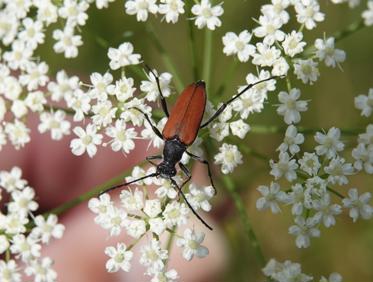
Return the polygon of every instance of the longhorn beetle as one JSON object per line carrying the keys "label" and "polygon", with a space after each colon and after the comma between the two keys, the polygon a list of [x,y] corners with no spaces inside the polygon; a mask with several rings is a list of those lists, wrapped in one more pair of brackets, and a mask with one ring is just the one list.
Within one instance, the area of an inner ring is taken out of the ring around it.
{"label": "longhorn beetle", "polygon": [[[248,90],[257,84],[273,79],[278,77],[270,77],[248,85],[236,95],[226,102],[221,105],[218,109],[206,122],[202,123],[203,116],[205,111],[206,101],[206,97],[205,82],[201,80],[187,86],[178,99],[170,114],[169,113],[166,101],[162,93],[159,78],[146,64],[146,67],[156,80],[157,86],[160,96],[161,105],[164,113],[168,118],[163,130],[162,134],[151,121],[148,115],[138,108],[131,108],[143,114],[145,118],[152,128],[155,134],[165,142],[163,151],[163,155],[147,156],[146,160],[156,167],[156,172],[131,181],[114,186],[103,191],[100,194],[137,182],[146,178],[155,177],[161,177],[170,180],[172,184],[177,190],[193,213],[208,229],[213,230],[198,214],[193,208],[182,191],[183,186],[191,179],[191,174],[188,168],[183,164],[180,161],[184,153],[196,160],[207,166],[208,174],[212,186],[216,195],[216,189],[213,182],[211,170],[208,161],[189,152],[187,149],[195,140],[200,129],[205,127],[218,117],[230,103],[237,99]],[[176,174],[176,166],[177,164],[187,177],[180,187],[173,178]],[[153,160],[163,160],[158,164],[154,163]]]}

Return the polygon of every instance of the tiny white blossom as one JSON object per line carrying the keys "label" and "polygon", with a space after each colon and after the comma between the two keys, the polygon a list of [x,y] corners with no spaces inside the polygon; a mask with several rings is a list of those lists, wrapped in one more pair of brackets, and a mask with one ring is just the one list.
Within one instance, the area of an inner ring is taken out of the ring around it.
{"label": "tiny white blossom", "polygon": [[291,191],[288,195],[288,203],[292,205],[292,210],[291,210],[293,215],[298,216],[302,215],[302,214],[304,210],[304,199],[305,201],[304,187],[299,183],[297,183],[293,185],[292,184]]}
{"label": "tiny white blossom", "polygon": [[310,238],[313,237],[319,237],[320,235],[320,231],[317,227],[317,223],[319,222],[313,218],[308,218],[306,219],[300,216],[299,216],[295,218],[295,225],[290,226],[289,230],[289,234],[296,236],[296,246],[299,248],[306,248],[310,246]]}
{"label": "tiny white blossom", "polygon": [[19,77],[19,80],[22,85],[26,86],[29,91],[35,90],[42,86],[46,85],[49,79],[47,75],[46,75],[48,71],[48,65],[44,62],[39,63],[39,64],[33,62],[26,65],[26,72]]}
{"label": "tiny white blossom", "polygon": [[110,60],[110,61],[109,65],[111,69],[116,70],[122,67],[124,67],[128,65],[135,65],[140,63],[141,55],[137,54],[133,54],[133,49],[134,49],[132,44],[128,42],[124,42],[117,48],[119,49],[113,48],[109,48],[108,52],[108,56]]}
{"label": "tiny white blossom", "polygon": [[104,137],[100,134],[97,134],[97,130],[96,126],[92,124],[88,124],[85,131],[83,128],[79,127],[74,127],[73,132],[80,138],[76,138],[71,141],[70,146],[71,149],[73,154],[78,156],[82,155],[87,151],[88,155],[92,158],[96,153],[97,149],[96,145],[100,145],[102,142],[102,137]]}
{"label": "tiny white blossom", "polygon": [[26,42],[27,46],[32,49],[35,49],[38,45],[43,43],[44,42],[44,38],[45,36],[42,30],[43,26],[41,22],[36,20],[36,21],[30,18],[26,18],[22,21],[23,25],[23,30],[19,33],[18,38]]}
{"label": "tiny white blossom", "polygon": [[293,125],[289,125],[285,133],[285,136],[283,142],[283,143],[276,149],[282,152],[287,152],[285,151],[289,150],[290,154],[294,155],[300,151],[300,149],[298,145],[303,143],[304,142],[304,138],[303,134],[297,132],[297,128]]}
{"label": "tiny white blossom", "polygon": [[274,176],[276,180],[282,177],[284,177],[290,182],[291,182],[297,178],[297,175],[296,170],[298,166],[295,159],[291,159],[291,158],[288,153],[280,152],[279,156],[279,160],[276,164],[273,160],[270,160],[270,165],[272,169],[271,168],[270,174]]}
{"label": "tiny white blossom", "polygon": [[263,43],[269,45],[273,45],[275,41],[279,41],[280,42],[284,40],[285,34],[280,28],[282,27],[283,23],[281,19],[277,17],[264,16],[260,16],[259,19],[259,25],[261,25],[253,30],[253,31],[256,37],[263,38],[264,38]]}
{"label": "tiny white blossom", "polygon": [[161,206],[161,202],[157,199],[153,199],[151,200],[146,200],[145,202],[144,211],[149,217],[153,218],[159,215],[162,211]]}
{"label": "tiny white blossom", "polygon": [[257,188],[257,190],[261,193],[262,197],[259,198],[256,202],[256,207],[258,210],[262,210],[271,209],[272,214],[273,213],[277,213],[281,211],[280,206],[279,208],[279,203],[284,203],[287,201],[287,197],[285,192],[281,191],[280,185],[278,183],[272,182],[271,181],[270,187],[262,185]]}
{"label": "tiny white blossom", "polygon": [[[146,96],[145,99],[151,102],[152,102],[156,101],[159,95],[160,95],[157,83],[155,78],[154,75],[149,73],[147,76],[148,80],[146,81],[141,81],[140,91],[146,92]],[[170,96],[171,93],[170,84],[172,77],[171,73],[166,72],[162,73],[159,76],[157,71],[153,70],[154,74],[159,77],[159,83],[163,96],[166,97]]]}
{"label": "tiny white blossom", "polygon": [[100,128],[101,126],[105,127],[110,124],[112,123],[113,118],[115,118],[115,115],[117,111],[117,108],[112,105],[111,101],[107,100],[103,101],[98,100],[96,104],[92,106],[92,112],[95,114],[92,116],[92,120],[95,125]]}
{"label": "tiny white blossom", "polygon": [[115,122],[115,126],[108,127],[106,130],[106,133],[108,136],[113,138],[111,142],[111,147],[113,151],[117,151],[122,150],[123,152],[128,154],[129,152],[135,148],[135,144],[132,140],[137,137],[137,133],[134,128],[126,128],[126,124],[122,119],[121,121],[120,119]]}
{"label": "tiny white blossom", "polygon": [[62,139],[64,135],[69,135],[70,133],[70,122],[64,119],[66,115],[65,112],[61,110],[59,110],[54,113],[50,113],[44,112],[40,114],[40,121],[41,121],[38,127],[38,129],[40,133],[44,133],[50,129],[51,137],[54,140],[60,140]]}
{"label": "tiny white blossom", "polygon": [[185,195],[187,199],[194,209],[197,210],[200,208],[205,211],[208,212],[212,209],[211,205],[209,201],[215,194],[214,188],[211,186],[207,186],[202,188],[198,187],[193,183],[189,185],[189,193]]}
{"label": "tiny white blossom", "polygon": [[316,22],[321,22],[325,19],[325,14],[324,14],[319,11],[320,7],[318,1],[314,0],[303,0],[299,1],[295,1],[295,8],[297,15],[297,21],[302,24],[304,24],[306,28],[310,30],[316,27]]}
{"label": "tiny white blossom", "polygon": [[116,272],[120,269],[127,272],[130,270],[131,266],[130,262],[133,256],[133,252],[129,250],[127,250],[127,246],[123,243],[117,243],[117,247],[110,246],[105,248],[105,254],[111,258],[106,262],[106,268],[108,272]]}
{"label": "tiny white blossom", "polygon": [[156,14],[158,11],[158,7],[156,3],[156,0],[127,0],[125,4],[126,13],[130,15],[136,15],[137,21],[146,21],[148,18],[148,13]]}
{"label": "tiny white blossom", "polygon": [[153,238],[150,243],[150,244],[143,246],[140,251],[141,252],[140,263],[141,264],[147,267],[148,267],[148,273],[156,273],[162,270],[163,270],[164,266],[165,266],[163,261],[167,259],[168,257],[168,251],[166,250],[161,249],[160,242],[154,238]]}
{"label": "tiny white blossom", "polygon": [[146,224],[144,220],[140,220],[136,219],[132,220],[131,218],[131,220],[127,220],[126,224],[125,222],[125,227],[128,235],[136,239],[140,238],[146,231]]}
{"label": "tiny white blossom", "polygon": [[64,53],[65,58],[74,58],[78,56],[78,47],[82,45],[83,43],[80,35],[75,35],[74,33],[74,29],[69,26],[67,26],[62,30],[58,29],[54,30],[53,34],[53,38],[57,41],[54,45],[53,48],[56,53]]}
{"label": "tiny white blossom", "polygon": [[319,145],[315,147],[316,153],[321,156],[324,155],[329,159],[333,158],[334,157],[339,153],[337,152],[343,151],[344,147],[344,143],[340,141],[340,136],[341,134],[340,129],[333,127],[331,128],[330,128],[327,134],[325,134],[318,132],[315,135],[315,140]]}
{"label": "tiny white blossom", "polygon": [[324,171],[329,175],[327,179],[329,183],[341,185],[344,185],[348,183],[348,180],[346,176],[354,174],[354,170],[352,164],[348,163],[345,163],[345,159],[338,157],[331,159],[329,165],[324,167]]}
{"label": "tiny white blossom", "polygon": [[258,65],[262,67],[269,66],[273,66],[275,62],[279,59],[281,55],[281,51],[274,46],[271,46],[260,42],[256,44],[256,50],[257,52],[253,54],[253,58],[252,63],[256,65]]}
{"label": "tiny white blossom", "polygon": [[307,101],[301,100],[297,100],[301,97],[300,96],[301,93],[299,89],[295,88],[291,89],[289,93],[285,92],[286,91],[281,91],[278,96],[281,103],[278,107],[276,112],[280,115],[284,116],[284,119],[285,123],[289,124],[294,123],[298,123],[301,119],[300,112],[308,111],[307,110]]}
{"label": "tiny white blossom", "polygon": [[34,277],[34,281],[37,282],[45,282],[43,281],[53,282],[57,281],[57,273],[52,269],[53,261],[50,257],[45,257],[40,260],[33,260],[30,264],[30,265],[26,267],[25,272],[28,276],[33,275]]}
{"label": "tiny white blossom", "polygon": [[284,40],[282,43],[282,45],[284,49],[285,54],[290,55],[288,56],[293,57],[298,54],[302,52],[303,52],[306,43],[302,41],[303,37],[303,33],[299,32],[293,30],[291,33],[286,35]]}
{"label": "tiny white blossom", "polygon": [[21,273],[19,273],[19,268],[15,261],[14,260],[10,260],[6,262],[4,260],[0,260],[0,281],[13,282],[21,282]]}
{"label": "tiny white blossom", "polygon": [[373,110],[373,88],[370,88],[369,91],[368,95],[360,95],[354,98],[355,107],[360,110],[361,110],[361,115],[367,117],[369,117],[371,114]]}
{"label": "tiny white blossom", "polygon": [[209,0],[201,0],[201,2],[197,4],[193,5],[192,9],[191,10],[194,15],[196,15],[195,19],[195,23],[198,28],[201,29],[207,26],[207,28],[211,30],[215,30],[216,27],[220,27],[221,25],[221,21],[218,17],[222,15],[224,11],[221,5],[222,4],[215,5],[217,6],[212,6]]}
{"label": "tiny white blossom", "polygon": [[339,215],[342,211],[341,206],[337,204],[332,204],[330,194],[325,194],[322,198],[313,202],[313,208],[317,211],[315,215],[314,214],[315,220],[322,221],[325,227],[329,228],[330,227],[334,225],[335,225],[336,221],[334,216]]}
{"label": "tiny white blossom", "polygon": [[299,165],[300,163],[300,168],[307,173],[312,176],[316,176],[321,166],[318,156],[314,153],[312,153],[304,152],[304,153],[301,159],[298,160]]}
{"label": "tiny white blossom", "polygon": [[158,235],[159,236],[166,230],[166,226],[163,220],[159,217],[155,218],[153,218],[149,219],[150,231]]}
{"label": "tiny white blossom", "polygon": [[194,256],[201,258],[205,257],[209,254],[209,250],[204,246],[201,245],[204,239],[205,235],[203,232],[197,232],[191,229],[188,228],[184,230],[184,232],[183,237],[178,239],[176,242],[177,246],[183,248],[182,256],[188,261],[192,260]]}
{"label": "tiny white blossom", "polygon": [[304,60],[300,59],[298,59],[294,61],[294,74],[296,75],[298,79],[302,80],[302,82],[306,84],[308,83],[311,85],[317,80],[319,75],[318,64],[314,61],[311,59]]}
{"label": "tiny white blossom", "polygon": [[268,17],[275,18],[277,18],[281,20],[282,24],[286,24],[289,20],[289,15],[287,11],[286,10],[290,4],[289,0],[272,0],[271,3],[273,4],[266,4],[261,6],[261,10],[262,14]]}
{"label": "tiny white blossom", "polygon": [[355,160],[354,165],[355,169],[360,170],[364,169],[366,173],[371,174],[373,174],[373,148],[368,148],[365,144],[361,143],[359,143],[357,147],[352,150],[352,155]]}
{"label": "tiny white blossom", "polygon": [[110,236],[118,236],[126,225],[128,220],[127,219],[127,213],[122,209],[117,208],[113,206],[108,206],[108,210],[107,215],[105,219],[106,220],[101,223],[101,226],[105,229],[109,230]]}
{"label": "tiny white blossom", "polygon": [[370,26],[373,25],[373,2],[371,1],[367,1],[367,3],[368,9],[364,10],[362,14],[363,19],[364,17],[364,22],[366,26]]}
{"label": "tiny white blossom", "polygon": [[161,0],[161,5],[160,3],[158,13],[166,15],[164,16],[165,18],[167,23],[176,23],[178,20],[180,14],[184,14],[184,2],[181,0]]}
{"label": "tiny white blossom", "polygon": [[239,61],[243,62],[247,62],[251,56],[255,53],[255,46],[249,43],[252,37],[252,35],[246,30],[244,30],[238,35],[232,32],[228,32],[224,35],[222,39],[224,46],[223,52],[228,56],[232,55],[237,54]]}
{"label": "tiny white blossom", "polygon": [[87,18],[88,20],[88,16],[85,11],[89,8],[89,4],[85,1],[69,0],[64,0],[63,5],[59,8],[58,12],[60,16],[61,17],[67,19],[67,26],[81,25],[85,25]]}
{"label": "tiny white blossom", "polygon": [[49,242],[52,237],[58,239],[62,238],[65,229],[64,225],[58,223],[58,219],[56,215],[50,213],[46,219],[41,215],[36,216],[34,220],[36,226],[32,229],[31,236],[36,238],[40,238],[41,242],[45,244]]}
{"label": "tiny white blossom", "polygon": [[115,95],[118,100],[118,101],[123,102],[127,100],[132,97],[137,88],[134,87],[134,82],[133,78],[130,78],[122,77],[118,80],[116,80],[115,85],[111,85],[113,84],[107,86],[107,92],[111,95]]}
{"label": "tiny white blossom", "polygon": [[53,101],[59,101],[63,98],[71,98],[73,95],[75,90],[79,88],[79,78],[76,76],[69,77],[64,70],[62,70],[57,72],[56,77],[56,82],[52,81],[51,80],[48,84],[48,89],[51,93],[51,97]]}
{"label": "tiny white blossom", "polygon": [[167,204],[162,214],[163,215],[165,224],[170,228],[177,226],[183,225],[187,223],[187,218],[189,211],[189,210],[184,203],[180,203],[175,201],[172,202]]}
{"label": "tiny white blossom", "polygon": [[175,282],[180,278],[178,275],[178,274],[175,269],[172,269],[166,272],[159,272],[155,273],[155,275],[150,282]]}
{"label": "tiny white blossom", "polygon": [[22,214],[26,215],[30,212],[31,212],[35,211],[38,207],[38,203],[34,201],[35,193],[34,189],[30,187],[26,187],[21,190],[22,191],[16,190],[11,193],[12,197],[12,201],[9,204],[8,208],[10,212]]}
{"label": "tiny white blossom", "polygon": [[103,76],[99,73],[95,72],[90,75],[90,80],[92,84],[93,88],[89,90],[89,94],[92,99],[97,99],[101,101],[103,101],[107,99],[107,97],[108,87],[113,80],[113,76],[110,73],[106,72]]}
{"label": "tiny white blossom", "polygon": [[20,257],[23,261],[27,262],[32,260],[38,257],[40,257],[40,252],[41,246],[38,244],[36,239],[30,236],[26,237],[22,234],[16,234],[12,239],[12,244],[10,248],[10,251],[14,254],[15,254]]}
{"label": "tiny white blossom", "polygon": [[238,164],[242,164],[242,155],[238,149],[237,145],[232,145],[224,143],[219,149],[219,153],[214,157],[216,165],[217,164],[222,164],[221,171],[225,174],[231,173]]}
{"label": "tiny white blossom", "polygon": [[351,188],[348,192],[348,198],[343,199],[343,204],[345,208],[350,209],[349,214],[353,221],[354,223],[360,216],[364,219],[369,219],[372,217],[373,213],[373,208],[369,203],[372,197],[370,192],[366,192],[362,194],[359,197],[358,190],[355,188]]}
{"label": "tiny white blossom", "polygon": [[120,196],[121,203],[124,208],[129,212],[133,212],[140,211],[144,206],[144,197],[143,192],[137,189],[133,192],[129,190],[122,190]]}
{"label": "tiny white blossom", "polygon": [[22,171],[19,167],[15,166],[9,171],[11,172],[5,171],[0,171],[0,186],[5,188],[8,193],[9,193],[18,189],[22,189],[27,185],[27,181],[23,179],[22,178]]}
{"label": "tiny white blossom", "polygon": [[31,139],[29,134],[30,130],[24,123],[18,120],[15,120],[14,123],[10,123],[10,122],[5,124],[5,132],[13,145],[17,150],[25,146]]}
{"label": "tiny white blossom", "polygon": [[335,49],[335,38],[333,37],[329,37],[329,38],[322,40],[324,39],[316,39],[315,44],[315,46],[317,50],[315,54],[318,59],[325,62],[326,66],[333,67],[344,61],[346,57],[346,53],[342,50],[338,49]]}
{"label": "tiny white blossom", "polygon": [[42,112],[44,108],[44,106],[47,102],[45,95],[42,91],[34,91],[29,93],[24,101],[26,106],[32,110],[30,111],[37,112]]}
{"label": "tiny white blossom", "polygon": [[250,129],[250,126],[241,119],[238,120],[233,122],[232,121],[229,125],[233,135],[237,136],[243,140]]}

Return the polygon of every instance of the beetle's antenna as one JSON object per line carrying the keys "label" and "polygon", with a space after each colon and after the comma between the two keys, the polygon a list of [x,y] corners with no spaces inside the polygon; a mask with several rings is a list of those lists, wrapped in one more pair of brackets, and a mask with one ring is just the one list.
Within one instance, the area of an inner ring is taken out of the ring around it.
{"label": "beetle's antenna", "polygon": [[114,186],[111,187],[102,191],[99,195],[101,195],[108,192],[124,186],[127,186],[131,184],[147,178],[158,176],[158,173],[153,173],[148,175],[147,175],[131,181]]}
{"label": "beetle's antenna", "polygon": [[200,128],[204,128],[205,127],[209,124],[223,112],[227,106],[242,95],[248,90],[258,84],[274,79],[282,78],[285,76],[271,76],[271,77],[249,84],[237,94],[234,96],[229,100],[223,103],[213,115],[204,123],[200,126]]}
{"label": "beetle's antenna", "polygon": [[213,228],[209,226],[207,222],[203,220],[201,216],[198,215],[198,214],[191,205],[187,199],[185,195],[177,184],[175,180],[171,178],[170,179],[172,183],[177,189],[179,193],[180,194],[181,194],[184,200],[190,209],[197,218],[210,230],[213,230]]}

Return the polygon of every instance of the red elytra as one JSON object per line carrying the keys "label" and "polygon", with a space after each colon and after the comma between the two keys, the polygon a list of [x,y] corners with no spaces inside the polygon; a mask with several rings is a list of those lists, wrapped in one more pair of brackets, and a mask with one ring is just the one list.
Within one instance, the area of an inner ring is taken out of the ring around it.
{"label": "red elytra", "polygon": [[205,84],[202,80],[196,83],[193,83],[186,87],[177,100],[166,123],[162,133],[163,137],[168,141],[177,137],[184,144],[188,146],[193,143],[197,136],[204,113],[206,104],[206,97]]}

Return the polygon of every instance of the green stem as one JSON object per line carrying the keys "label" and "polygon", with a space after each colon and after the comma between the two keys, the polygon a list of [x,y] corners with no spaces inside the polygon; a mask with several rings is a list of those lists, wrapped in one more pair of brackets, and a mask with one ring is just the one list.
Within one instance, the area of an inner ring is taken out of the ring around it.
{"label": "green stem", "polygon": [[[175,236],[176,232],[176,228],[173,228],[169,235],[169,237],[167,243],[166,248],[168,252],[169,258],[170,256],[170,254],[173,243]],[[166,268],[169,261],[169,259],[167,259],[167,261],[165,263],[166,267],[164,268]]]}
{"label": "green stem", "polygon": [[[192,20],[189,20],[188,23],[189,40],[189,44],[191,52],[192,60],[192,66],[193,76],[195,81],[199,80],[200,78],[198,67],[198,59],[196,50],[197,50],[196,42],[195,37],[195,33],[194,24]],[[186,1],[187,9],[189,12],[188,17],[190,18],[192,17],[191,8],[193,4],[191,1]]]}
{"label": "green stem", "polygon": [[236,72],[238,65],[238,60],[236,59],[235,58],[224,75],[224,79],[220,86],[219,87],[216,93],[216,97],[220,97],[224,92],[226,89],[227,84],[232,81],[233,77]]}
{"label": "green stem", "polygon": [[64,112],[66,113],[64,114],[71,115],[75,115],[75,111],[73,109],[61,107],[53,105],[45,104],[44,107],[44,111],[53,112],[58,111],[56,110],[60,110]]}
{"label": "green stem", "polygon": [[[255,125],[251,125],[251,129],[250,131],[251,133],[260,134],[270,134],[283,133],[286,131],[286,127],[273,126]],[[365,131],[365,129],[357,128],[341,128],[340,130],[343,135],[351,136],[355,136]],[[297,127],[298,132],[305,134],[314,134],[317,132],[319,132],[323,130],[319,128],[313,128]]]}
{"label": "green stem", "polygon": [[212,38],[213,32],[210,30],[206,28],[205,32],[204,49],[203,71],[203,73],[202,77],[206,83],[207,90],[207,93],[210,93],[210,88],[211,90],[210,83],[211,70],[212,56]]}
{"label": "green stem", "polygon": [[[85,201],[89,200],[89,199],[97,196],[104,190],[123,180],[124,178],[130,174],[131,170],[132,169],[129,169],[117,176],[107,181],[102,184],[98,185],[89,191],[71,200],[66,202],[55,208],[45,213],[44,216],[46,216],[49,214],[54,214],[58,215],[76,206]],[[144,161],[139,164],[140,165],[144,163]]]}
{"label": "green stem", "polygon": [[264,161],[269,161],[270,159],[269,157],[261,153],[260,153],[249,147],[244,144],[239,144],[239,150],[247,154],[249,154],[256,158],[257,158]]}
{"label": "green stem", "polygon": [[175,83],[176,88],[178,92],[182,92],[184,88],[184,84],[181,79],[177,71],[175,66],[172,61],[170,57],[163,46],[162,45],[160,41],[157,37],[155,33],[155,31],[151,24],[148,23],[146,26],[146,30],[150,38],[154,44],[156,48],[160,54],[166,68],[172,73]]}
{"label": "green stem", "polygon": [[234,202],[236,208],[239,213],[240,217],[246,233],[250,241],[250,243],[255,252],[255,256],[262,267],[265,267],[266,261],[262,251],[258,240],[253,229],[248,216],[243,202],[240,196],[234,188],[234,184],[230,177],[224,175],[223,180],[228,192],[232,198]]}
{"label": "green stem", "polygon": [[327,190],[339,197],[339,198],[344,199],[345,197],[340,193],[329,187],[327,187]]}

